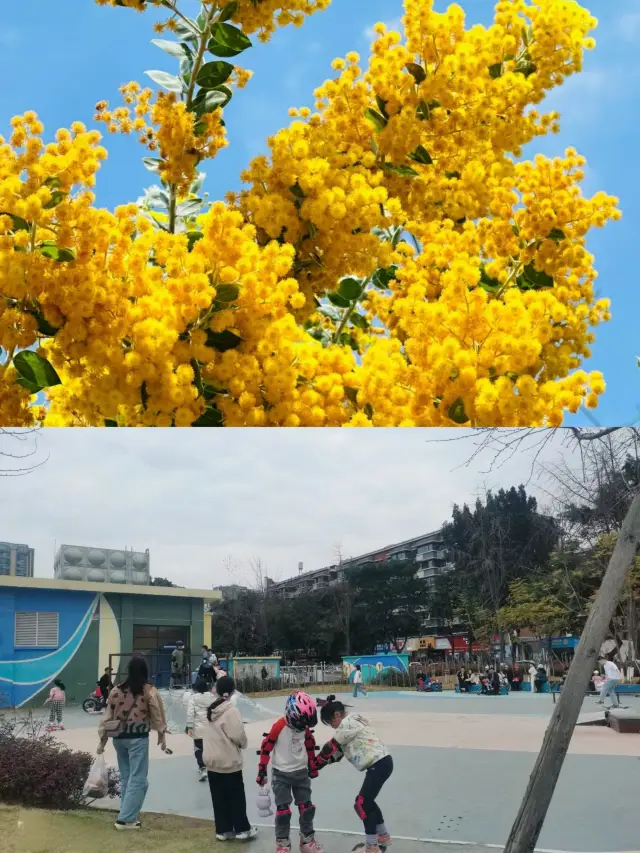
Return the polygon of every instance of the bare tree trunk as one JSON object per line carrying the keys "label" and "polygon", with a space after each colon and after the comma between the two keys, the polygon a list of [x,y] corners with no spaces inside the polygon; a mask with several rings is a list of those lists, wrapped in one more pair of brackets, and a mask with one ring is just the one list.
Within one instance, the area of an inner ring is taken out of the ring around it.
{"label": "bare tree trunk", "polygon": [[622,591],[627,573],[634,561],[640,540],[640,492],[636,492],[623,523],[613,552],[585,626],[563,689],[546,732],[542,746],[505,848],[505,853],[532,853],[541,831],[581,708],[591,673]]}

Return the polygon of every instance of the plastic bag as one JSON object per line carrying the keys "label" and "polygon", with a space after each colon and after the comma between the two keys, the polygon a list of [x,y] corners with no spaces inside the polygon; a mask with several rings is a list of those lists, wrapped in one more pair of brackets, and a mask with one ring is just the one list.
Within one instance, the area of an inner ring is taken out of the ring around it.
{"label": "plastic bag", "polygon": [[96,758],[92,765],[86,782],[83,791],[84,796],[96,799],[106,797],[108,792],[108,771],[104,755],[100,754]]}

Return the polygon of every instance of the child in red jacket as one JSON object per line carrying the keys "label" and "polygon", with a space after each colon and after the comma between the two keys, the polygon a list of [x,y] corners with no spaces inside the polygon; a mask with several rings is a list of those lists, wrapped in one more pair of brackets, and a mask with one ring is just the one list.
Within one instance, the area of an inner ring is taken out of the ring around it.
{"label": "child in red jacket", "polygon": [[260,756],[257,781],[262,788],[267,782],[267,770],[270,758],[273,754],[271,783],[276,807],[275,827],[276,841],[276,853],[287,853],[291,850],[290,831],[291,813],[290,804],[294,801],[299,811],[300,839],[300,853],[324,853],[323,848],[315,841],[314,826],[315,807],[311,800],[311,779],[318,775],[315,766],[316,745],[311,728],[317,724],[316,702],[304,692],[296,692],[287,698],[284,716],[277,721],[265,736],[258,754]]}

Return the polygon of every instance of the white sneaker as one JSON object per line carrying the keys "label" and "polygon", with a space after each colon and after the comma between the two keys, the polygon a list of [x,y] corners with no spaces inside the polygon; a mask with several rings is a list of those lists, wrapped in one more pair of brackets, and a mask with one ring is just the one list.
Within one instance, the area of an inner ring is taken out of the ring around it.
{"label": "white sneaker", "polygon": [[258,835],[258,829],[255,827],[251,827],[248,831],[237,833],[235,837],[238,840],[250,840],[254,838]]}
{"label": "white sneaker", "polygon": [[208,781],[208,772],[206,766],[205,768],[201,768],[200,771],[199,781],[204,782],[204,781]]}
{"label": "white sneaker", "polygon": [[126,823],[118,820],[114,825],[116,830],[122,831],[129,830],[141,830],[141,825],[140,821],[136,821],[132,823]]}
{"label": "white sneaker", "polygon": [[236,837],[235,833],[228,833],[224,834],[216,834],[216,839],[220,841],[225,841],[234,840]]}

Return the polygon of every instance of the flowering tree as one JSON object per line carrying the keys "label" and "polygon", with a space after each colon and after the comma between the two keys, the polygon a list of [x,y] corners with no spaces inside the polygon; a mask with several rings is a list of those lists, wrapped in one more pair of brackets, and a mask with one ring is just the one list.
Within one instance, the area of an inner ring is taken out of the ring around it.
{"label": "flowering tree", "polygon": [[[159,182],[139,200],[109,211],[95,206],[92,189],[105,152],[98,132],[76,123],[45,145],[42,125],[32,111],[12,119],[13,135],[0,145],[0,423],[70,425],[326,426],[561,425],[565,412],[595,406],[605,387],[602,374],[581,371],[598,323],[609,318],[609,301],[595,298],[593,258],[584,244],[590,228],[618,218],[617,200],[600,192],[588,200],[579,190],[585,160],[569,148],[563,158],[521,161],[523,145],[558,128],[559,115],[536,109],[547,92],[581,69],[584,49],[592,48],[595,19],[573,0],[499,0],[493,26],[465,28],[464,10],[454,4],[443,15],[432,11],[433,0],[405,0],[404,36],[378,25],[367,70],[354,52],[332,63],[337,75],[315,91],[315,109],[291,109],[295,121],[268,140],[269,155],[256,158],[242,175],[245,190],[209,205],[200,199],[201,166],[227,145],[223,108],[251,75],[236,63],[255,35],[266,42],[277,26],[303,23],[304,16],[327,7],[329,0],[204,0],[197,20],[186,17],[178,0],[97,0],[103,5],[165,10],[168,17],[154,27],[169,37],[154,41],[177,64],[176,72],[148,71],[157,91],[132,83],[122,86],[123,106],[98,102],[95,117],[112,132],[136,133],[148,150],[144,162]],[[49,405],[34,405],[43,390]]]}

